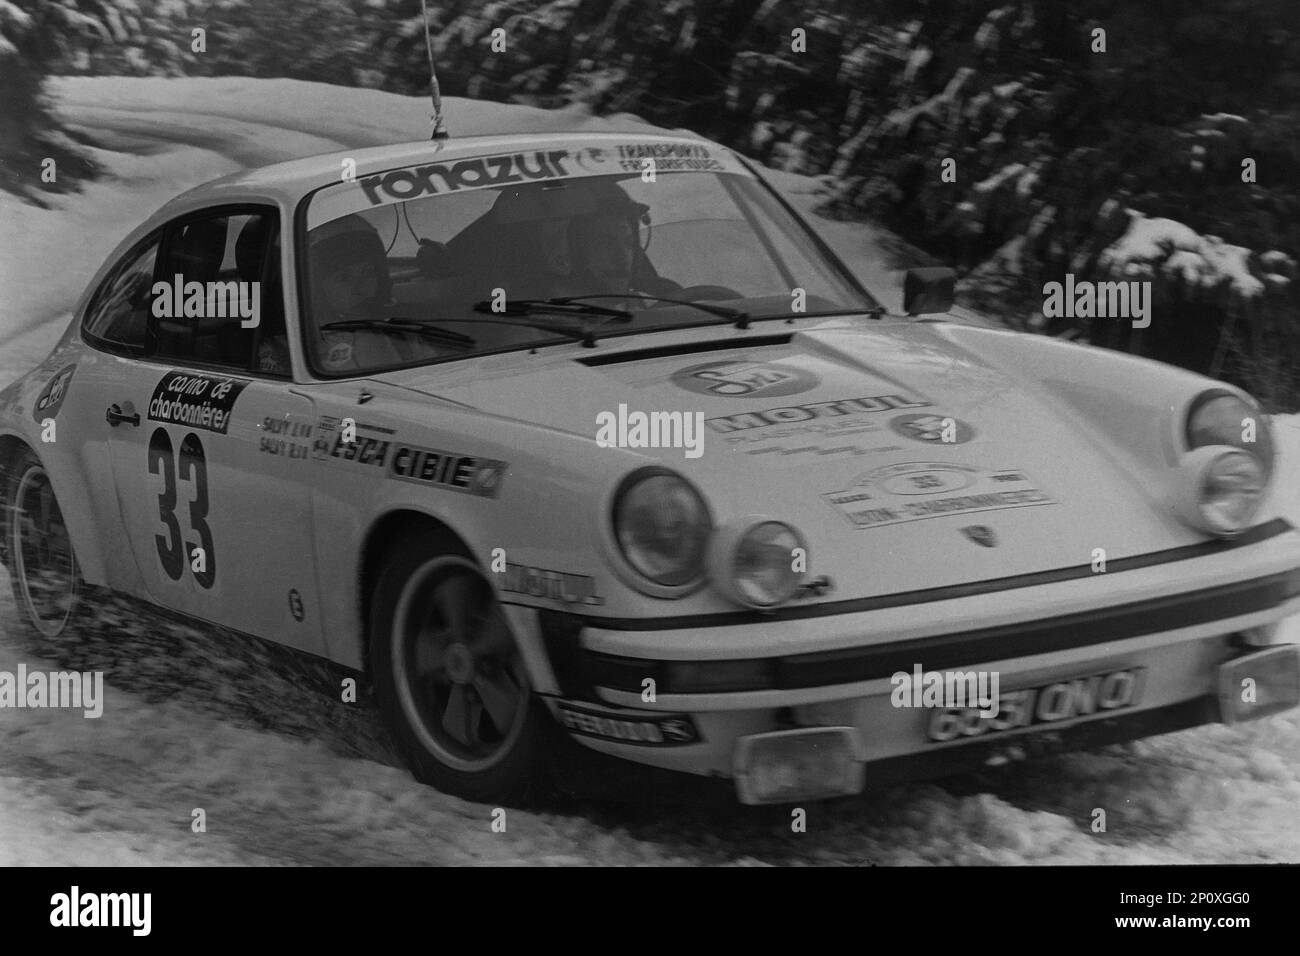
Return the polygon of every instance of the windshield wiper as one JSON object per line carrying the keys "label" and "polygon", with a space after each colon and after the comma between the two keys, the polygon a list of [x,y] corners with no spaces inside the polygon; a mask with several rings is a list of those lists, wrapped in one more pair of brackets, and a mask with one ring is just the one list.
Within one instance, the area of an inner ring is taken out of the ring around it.
{"label": "windshield wiper", "polygon": [[321,327],[321,331],[371,330],[385,332],[418,334],[448,344],[471,349],[478,342],[470,336],[428,325],[428,321],[479,324],[502,324],[536,329],[555,333],[573,341],[582,342],[585,347],[594,347],[594,340],[589,330],[579,330],[546,322],[511,319],[466,319],[441,317],[435,320],[422,320],[400,316],[393,316],[383,319],[346,320],[330,323]]}
{"label": "windshield wiper", "polygon": [[467,349],[472,348],[477,344],[475,339],[467,335],[438,328],[416,319],[398,316],[392,316],[382,319],[363,319],[345,320],[328,323],[321,327],[321,331],[356,331],[361,330],[387,332],[397,334],[416,334],[449,345]]}
{"label": "windshield wiper", "polygon": [[560,298],[507,300],[502,308],[495,308],[493,303],[486,300],[475,303],[473,309],[478,312],[490,314],[521,315],[530,315],[538,313],[547,313],[588,317],[598,316],[623,321],[631,321],[634,317],[633,313],[625,309],[589,305],[578,300],[586,297],[566,297]]}
{"label": "windshield wiper", "polygon": [[632,298],[692,307],[735,323],[735,328],[744,329],[749,327],[750,315],[745,311],[729,307],[706,304],[697,301],[673,298],[649,294],[628,292],[630,293],[607,293],[560,297],[543,301],[561,305],[580,302],[590,299],[613,298]]}
{"label": "windshield wiper", "polygon": [[541,321],[531,321],[526,319],[500,318],[475,319],[453,320],[481,324],[499,324],[536,329],[563,335],[572,341],[582,342],[583,347],[594,348],[596,340],[593,327],[584,327],[579,330],[569,326],[557,325]]}
{"label": "windshield wiper", "polygon": [[595,332],[598,327],[610,321],[630,322],[634,317],[633,313],[624,309],[603,307],[574,301],[570,302],[557,299],[519,299],[506,301],[503,308],[497,308],[493,302],[486,300],[479,301],[472,306],[474,311],[492,316],[530,316],[536,314],[551,314],[584,318],[603,318],[604,322],[593,325],[584,325],[581,332],[556,326],[543,322],[532,322],[494,318],[479,321],[501,322],[566,333],[578,340],[587,348],[595,347],[596,338]]}

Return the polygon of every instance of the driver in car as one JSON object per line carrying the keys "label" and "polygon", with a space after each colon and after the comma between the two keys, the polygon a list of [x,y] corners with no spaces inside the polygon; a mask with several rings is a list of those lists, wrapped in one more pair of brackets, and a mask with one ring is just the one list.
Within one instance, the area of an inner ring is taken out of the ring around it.
{"label": "driver in car", "polygon": [[311,315],[319,336],[317,352],[321,366],[330,371],[340,371],[396,359],[396,354],[379,356],[357,355],[358,348],[391,350],[391,345],[371,335],[359,336],[353,331],[328,329],[331,323],[368,318],[379,318],[392,293],[384,246],[375,229],[361,217],[353,215],[330,223],[322,229],[323,235],[313,235],[310,249]]}
{"label": "driver in car", "polygon": [[640,245],[639,224],[648,207],[632,200],[621,190],[617,190],[620,199],[609,202],[593,214],[572,217],[567,226],[567,243],[572,255],[572,268],[556,295],[627,295],[633,299],[635,293],[670,297],[683,288],[679,284],[655,274]]}

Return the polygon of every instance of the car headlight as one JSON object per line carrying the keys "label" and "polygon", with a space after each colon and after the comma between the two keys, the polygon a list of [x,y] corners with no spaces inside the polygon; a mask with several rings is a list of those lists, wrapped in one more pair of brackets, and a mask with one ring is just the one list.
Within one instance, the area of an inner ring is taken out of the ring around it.
{"label": "car headlight", "polygon": [[[806,568],[807,553],[802,539],[794,528],[782,522],[762,517],[751,516],[717,530],[709,547],[708,565],[713,584],[731,600],[751,608],[771,608],[786,602],[797,590],[804,573],[795,567]],[[803,549],[802,555],[796,555],[796,549]]]}
{"label": "car headlight", "polygon": [[1235,395],[1220,391],[1209,391],[1198,397],[1192,404],[1188,412],[1185,429],[1185,438],[1189,449],[1193,450],[1208,446],[1232,446],[1255,457],[1261,466],[1265,485],[1272,478],[1275,451],[1271,428],[1267,416],[1252,404]]}
{"label": "car headlight", "polygon": [[706,502],[697,490],[682,477],[669,470],[652,466],[635,471],[625,479],[616,493],[613,506],[613,534],[623,558],[637,574],[652,584],[671,589],[688,588],[702,581],[705,573],[705,554],[712,523]]}
{"label": "car headlight", "polygon": [[1180,464],[1181,474],[1177,493],[1177,510],[1188,523],[1202,530],[1222,536],[1232,536],[1249,526],[1262,501],[1267,482],[1264,466],[1254,454],[1226,445],[1213,445],[1195,449],[1184,456]]}

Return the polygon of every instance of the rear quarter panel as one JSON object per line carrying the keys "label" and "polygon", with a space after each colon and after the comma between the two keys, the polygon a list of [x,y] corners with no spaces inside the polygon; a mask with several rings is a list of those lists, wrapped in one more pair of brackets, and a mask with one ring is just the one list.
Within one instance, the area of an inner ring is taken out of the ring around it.
{"label": "rear quarter panel", "polygon": [[[70,324],[69,333],[39,366],[0,392],[0,435],[20,443],[34,452],[47,471],[70,534],[84,580],[95,585],[109,584],[107,558],[122,543],[105,436],[96,436],[93,426],[95,411],[86,386],[93,377],[110,372],[108,357],[87,349],[78,341]],[[39,411],[36,406],[57,373],[75,365],[63,402],[54,410]],[[48,432],[42,423],[51,419],[54,425]],[[97,409],[101,420],[104,409]]]}

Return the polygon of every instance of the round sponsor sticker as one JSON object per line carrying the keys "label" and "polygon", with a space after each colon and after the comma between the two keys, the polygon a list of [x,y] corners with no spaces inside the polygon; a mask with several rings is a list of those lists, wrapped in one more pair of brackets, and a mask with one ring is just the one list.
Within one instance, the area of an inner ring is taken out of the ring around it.
{"label": "round sponsor sticker", "polygon": [[785,364],[757,362],[741,358],[695,365],[680,369],[672,374],[671,379],[677,386],[694,393],[724,397],[769,397],[791,395],[811,390],[820,384],[820,379],[813,373]]}
{"label": "round sponsor sticker", "polygon": [[891,429],[902,436],[923,442],[937,444],[961,444],[970,440],[975,434],[974,429],[962,420],[940,413],[928,413],[924,414],[908,414],[896,416],[888,421]]}
{"label": "round sponsor sticker", "polygon": [[326,368],[333,370],[344,368],[352,364],[353,360],[353,345],[349,342],[335,342],[330,345],[323,362]]}
{"label": "round sponsor sticker", "polygon": [[46,384],[35,401],[33,410],[34,418],[38,423],[47,418],[53,419],[57,416],[68,390],[68,386],[76,367],[75,364],[64,367]]}
{"label": "round sponsor sticker", "polygon": [[874,470],[857,483],[862,484],[873,482],[884,491],[896,495],[926,495],[961,490],[973,484],[977,476],[977,470],[968,466],[937,463],[905,463]]}

